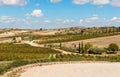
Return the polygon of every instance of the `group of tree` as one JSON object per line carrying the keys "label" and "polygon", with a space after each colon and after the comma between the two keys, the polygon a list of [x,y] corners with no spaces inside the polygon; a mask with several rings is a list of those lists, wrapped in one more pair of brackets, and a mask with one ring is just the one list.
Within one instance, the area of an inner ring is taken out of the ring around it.
{"label": "group of tree", "polygon": [[110,45],[106,48],[103,48],[95,47],[90,43],[83,44],[85,43],[82,42],[78,44],[78,50],[77,48],[78,52],[78,53],[83,54],[102,54],[104,52],[108,54],[112,53],[116,53],[116,51],[119,51],[119,46],[117,44],[113,43],[109,44]]}
{"label": "group of tree", "polygon": [[81,32],[82,35],[87,33],[88,34],[93,35],[100,34],[104,34],[107,33],[107,34],[111,33],[109,34],[114,33],[119,33],[120,31],[120,27],[116,27],[112,26],[114,27],[103,27],[95,28],[97,27],[90,28],[86,29],[88,28],[84,29],[82,29]]}
{"label": "group of tree", "polygon": [[80,44],[79,42],[78,48],[78,52],[82,54],[87,54],[89,49],[92,47],[93,47],[93,45],[89,43],[84,44],[82,41]]}

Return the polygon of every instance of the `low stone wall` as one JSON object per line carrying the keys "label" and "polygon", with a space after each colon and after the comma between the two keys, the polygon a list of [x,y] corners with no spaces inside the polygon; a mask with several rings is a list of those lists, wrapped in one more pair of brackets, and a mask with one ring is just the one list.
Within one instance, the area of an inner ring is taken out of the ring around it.
{"label": "low stone wall", "polygon": [[71,61],[67,62],[51,62],[41,63],[31,64],[19,67],[16,68],[6,73],[2,76],[0,76],[1,77],[19,77],[20,73],[19,72],[24,70],[28,68],[39,66],[43,66],[57,64],[66,64],[79,63],[109,63],[111,62],[106,62],[102,61],[98,62],[100,61],[96,62],[97,61],[93,62],[95,61]]}

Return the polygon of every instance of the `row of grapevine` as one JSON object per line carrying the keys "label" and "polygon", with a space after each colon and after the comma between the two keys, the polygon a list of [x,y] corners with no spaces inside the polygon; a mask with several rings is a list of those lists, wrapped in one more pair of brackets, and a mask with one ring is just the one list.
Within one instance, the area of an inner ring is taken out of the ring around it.
{"label": "row of grapevine", "polygon": [[17,44],[7,43],[5,44],[0,44],[0,61],[16,60],[19,59],[35,59],[48,58],[49,54],[56,54],[61,52],[59,52],[51,49],[45,48],[33,47],[29,45],[25,44]]}

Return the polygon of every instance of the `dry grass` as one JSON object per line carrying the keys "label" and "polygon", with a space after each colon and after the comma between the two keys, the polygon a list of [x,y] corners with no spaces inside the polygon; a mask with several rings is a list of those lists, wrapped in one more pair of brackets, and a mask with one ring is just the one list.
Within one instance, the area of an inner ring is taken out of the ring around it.
{"label": "dry grass", "polygon": [[79,42],[82,42],[87,43],[88,42],[94,45],[95,46],[102,47],[106,47],[111,43],[117,43],[115,44],[119,45],[120,48],[120,35],[116,35],[114,36],[110,36],[97,38],[90,39],[77,41],[67,42],[64,43],[66,47],[67,45],[68,47],[74,45],[74,44],[78,45]]}
{"label": "dry grass", "polygon": [[32,34],[35,35],[55,35],[56,32],[59,32],[57,31],[33,31]]}

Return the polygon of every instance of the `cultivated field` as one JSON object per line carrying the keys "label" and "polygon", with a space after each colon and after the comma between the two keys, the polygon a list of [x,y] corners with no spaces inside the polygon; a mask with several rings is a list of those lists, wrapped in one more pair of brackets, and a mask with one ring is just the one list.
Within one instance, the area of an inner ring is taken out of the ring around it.
{"label": "cultivated field", "polygon": [[29,60],[34,59],[39,59],[48,58],[49,56],[49,54],[56,54],[61,52],[59,52],[51,49],[45,48],[35,47],[25,44],[19,44],[7,43],[3,44],[5,43],[1,44],[0,45],[0,61],[9,61],[21,59],[27,60],[25,59]]}
{"label": "cultivated field", "polygon": [[55,30],[52,31],[32,31],[32,34],[35,35],[55,35],[55,33],[59,32]]}
{"label": "cultivated field", "polygon": [[89,39],[77,41],[67,42],[63,43],[64,45],[69,47],[74,45],[74,44],[78,45],[80,41],[81,42],[87,43],[88,42],[94,45],[95,46],[102,47],[106,47],[111,43],[117,43],[115,44],[119,45],[120,48],[120,35],[116,35],[114,36],[110,36],[97,38]]}

